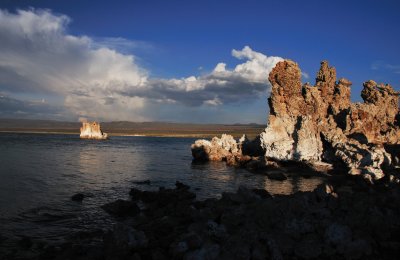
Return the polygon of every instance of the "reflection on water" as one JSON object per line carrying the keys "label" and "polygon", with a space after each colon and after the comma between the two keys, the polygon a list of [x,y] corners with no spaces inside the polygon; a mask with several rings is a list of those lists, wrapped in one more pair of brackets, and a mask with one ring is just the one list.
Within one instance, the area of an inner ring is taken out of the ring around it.
{"label": "reflection on water", "polygon": [[[269,180],[266,176],[249,173],[247,170],[228,167],[224,162],[214,162],[203,164],[193,164],[189,145],[195,141],[191,138],[118,137],[113,137],[107,141],[81,140],[78,135],[43,135],[21,134],[0,134],[0,156],[1,160],[0,177],[0,229],[5,236],[26,235],[54,240],[60,239],[60,234],[70,234],[72,226],[75,230],[109,226],[112,220],[100,209],[100,205],[118,198],[126,199],[130,188],[137,186],[134,182],[146,180],[150,181],[151,185],[140,185],[140,189],[156,189],[161,186],[172,188],[177,180],[192,186],[198,198],[219,197],[223,191],[235,191],[242,185],[251,188],[265,189],[274,194],[287,194],[314,189],[322,180],[318,178],[290,178],[282,182]],[[71,202],[70,196],[81,191],[87,196],[82,203]]]}
{"label": "reflection on water", "polygon": [[318,185],[322,183],[322,178],[310,178],[306,179],[299,177],[290,177],[286,180],[282,181],[272,181],[268,179],[265,180],[264,185],[264,189],[268,191],[272,194],[281,194],[283,195],[292,194],[299,191],[311,191],[315,189]]}
{"label": "reflection on water", "polygon": [[79,152],[79,171],[84,174],[94,174],[98,173],[100,169],[104,167],[105,159],[107,159],[108,158],[103,158],[103,153],[100,153],[102,152],[96,154],[91,147],[82,147]]}

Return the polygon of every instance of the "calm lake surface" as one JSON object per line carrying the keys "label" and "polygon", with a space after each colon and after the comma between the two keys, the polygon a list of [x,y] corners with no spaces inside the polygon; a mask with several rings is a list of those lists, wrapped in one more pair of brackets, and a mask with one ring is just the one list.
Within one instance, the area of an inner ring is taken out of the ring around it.
{"label": "calm lake surface", "polygon": [[[25,236],[50,242],[61,242],[62,238],[75,232],[109,227],[114,220],[99,207],[104,204],[120,198],[128,200],[130,188],[135,187],[143,189],[157,189],[161,186],[173,188],[176,181],[180,181],[191,186],[198,198],[219,197],[223,191],[236,191],[240,184],[250,188],[263,188],[274,194],[288,194],[301,190],[311,190],[324,180],[315,177],[307,179],[296,177],[281,182],[269,180],[266,176],[253,174],[244,169],[237,169],[221,163],[192,164],[190,145],[194,142],[194,138],[112,137],[107,141],[80,140],[78,135],[16,134],[0,133],[0,235],[8,239],[16,239]],[[88,196],[82,203],[70,201],[71,196],[77,193],[83,193]],[[151,185],[141,185],[134,182],[150,179]]]}

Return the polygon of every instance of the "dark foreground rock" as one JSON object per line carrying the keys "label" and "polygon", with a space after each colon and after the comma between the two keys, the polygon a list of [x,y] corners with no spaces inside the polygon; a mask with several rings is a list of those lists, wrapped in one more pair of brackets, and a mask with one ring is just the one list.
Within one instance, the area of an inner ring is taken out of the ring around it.
{"label": "dark foreground rock", "polygon": [[150,185],[151,183],[151,181],[149,180],[144,180],[140,181],[132,181],[133,184],[142,185]]}
{"label": "dark foreground rock", "polygon": [[137,215],[140,211],[140,209],[137,205],[137,204],[131,201],[128,201],[119,199],[113,202],[103,205],[102,208],[108,213],[117,217],[126,217],[133,216]]}
{"label": "dark foreground rock", "polygon": [[71,196],[71,200],[74,201],[79,202],[83,201],[83,200],[85,197],[85,195],[81,193],[76,193],[78,194],[73,194],[75,195]]}
{"label": "dark foreground rock", "polygon": [[[133,205],[137,203],[144,206],[135,216],[118,221],[112,230],[105,232],[81,233],[72,237],[63,246],[38,248],[33,240],[28,249],[24,244],[20,251],[37,249],[35,256],[18,259],[400,259],[400,188],[398,182],[392,180],[377,183],[371,186],[359,177],[352,176],[333,180],[331,184],[323,184],[312,192],[300,192],[287,196],[272,196],[263,190],[252,190],[242,187],[235,193],[225,192],[220,199],[195,200],[195,196],[185,184],[177,183],[175,190],[162,188],[158,191],[143,191],[136,189],[131,190],[132,201],[118,201],[105,208],[120,208],[120,205]],[[12,254],[3,259],[16,259]]]}
{"label": "dark foreground rock", "polygon": [[269,179],[281,181],[285,180],[288,178],[281,172],[275,172],[271,171],[269,172],[268,172],[267,176]]}

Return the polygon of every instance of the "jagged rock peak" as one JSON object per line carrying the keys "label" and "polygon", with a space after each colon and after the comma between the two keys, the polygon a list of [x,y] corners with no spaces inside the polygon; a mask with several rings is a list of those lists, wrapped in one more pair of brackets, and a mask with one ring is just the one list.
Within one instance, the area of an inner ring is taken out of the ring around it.
{"label": "jagged rock peak", "polygon": [[301,113],[303,108],[301,103],[302,97],[301,74],[298,64],[290,60],[286,60],[283,62],[279,62],[274,68],[269,75],[269,80],[272,87],[271,92],[271,96],[269,99],[270,113],[271,115],[282,116],[288,115],[291,116],[297,116]]}
{"label": "jagged rock peak", "polygon": [[[328,61],[325,60],[321,62],[321,66],[320,69],[317,74],[316,81],[316,85],[320,88],[323,93],[325,89],[327,91],[331,94],[333,94],[333,90],[336,82],[336,70],[334,67],[330,67]],[[324,95],[324,93],[321,94]]]}

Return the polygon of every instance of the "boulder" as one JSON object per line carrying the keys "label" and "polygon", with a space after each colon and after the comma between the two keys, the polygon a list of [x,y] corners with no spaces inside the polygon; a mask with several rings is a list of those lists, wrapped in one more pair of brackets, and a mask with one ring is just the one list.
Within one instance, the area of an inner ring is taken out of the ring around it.
{"label": "boulder", "polygon": [[133,216],[137,215],[140,211],[140,209],[137,205],[137,204],[131,201],[123,200],[120,199],[113,202],[105,204],[106,205],[101,206],[106,212],[112,215],[119,217],[124,217]]}
{"label": "boulder", "polygon": [[117,223],[113,228],[112,233],[111,231],[111,236],[109,236],[110,241],[116,249],[121,250],[125,250],[143,248],[148,245],[148,239],[143,231],[136,230],[128,225],[121,223]]}
{"label": "boulder", "polygon": [[235,139],[230,135],[222,134],[221,138],[215,137],[210,141],[204,139],[195,141],[195,142],[191,147],[193,157],[197,160],[205,161],[209,160],[214,161],[227,161],[231,157],[239,154],[239,150],[238,145]]}
{"label": "boulder", "polygon": [[71,198],[72,201],[76,201],[79,202],[83,201],[83,200],[85,197],[85,195],[81,193],[76,193],[78,194],[74,194]]}

